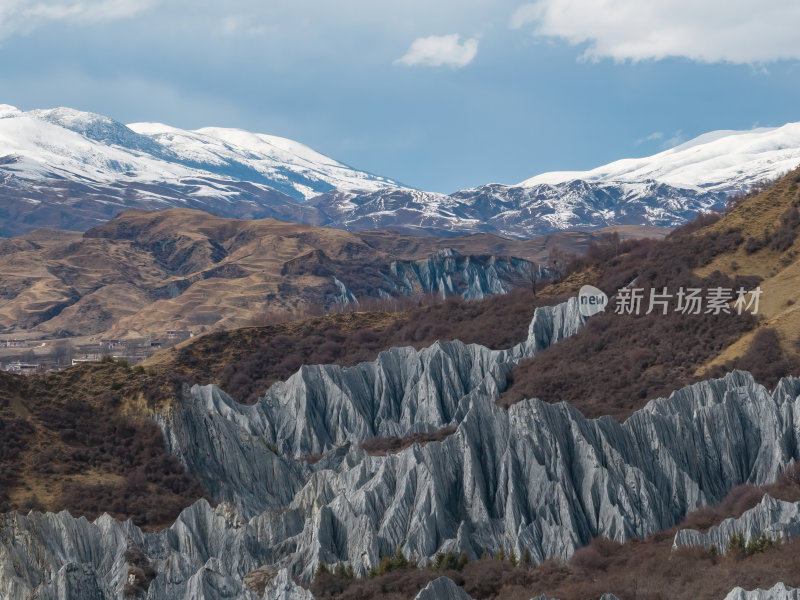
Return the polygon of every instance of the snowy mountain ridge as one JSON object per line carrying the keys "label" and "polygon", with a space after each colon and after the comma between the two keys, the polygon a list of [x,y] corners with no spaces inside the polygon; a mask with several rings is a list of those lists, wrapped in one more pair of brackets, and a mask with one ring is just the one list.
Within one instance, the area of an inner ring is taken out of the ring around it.
{"label": "snowy mountain ridge", "polygon": [[780,127],[763,127],[745,131],[723,130],[706,133],[680,145],[648,157],[623,159],[586,171],[558,171],[540,174],[520,183],[520,187],[531,187],[541,184],[554,185],[576,180],[595,182],[623,182],[630,183],[653,180],[676,187],[691,188],[729,193],[744,191],[756,180],[771,179],[782,173],[796,168],[800,162],[800,123],[789,123]]}
{"label": "snowy mountain ridge", "polygon": [[285,221],[327,226],[354,231],[388,229],[419,235],[450,236],[482,232],[522,239],[568,230],[583,230],[622,225],[676,227],[702,212],[721,209],[730,195],[741,193],[760,181],[773,178],[800,165],[800,123],[742,131],[715,131],[650,157],[623,159],[591,170],[543,173],[515,185],[488,184],[447,194],[411,189],[391,179],[357,170],[290,139],[236,129],[209,127],[189,131],[158,123],[136,123],[125,125],[104,116],[68,108],[22,111],[6,104],[0,107],[0,236],[14,236],[39,227],[84,230],[102,224],[126,209],[157,210],[176,207],[200,209],[225,217],[249,219],[270,217]]}
{"label": "snowy mountain ridge", "polygon": [[301,201],[333,189],[373,191],[386,187],[401,187],[396,182],[353,169],[292,140],[234,129],[212,127],[188,131],[157,123],[137,123],[126,126],[107,117],[68,108],[24,111],[3,104],[0,108],[0,155],[14,158],[11,168],[19,178],[34,179],[46,177],[74,177],[96,182],[111,182],[121,178],[146,182],[178,182],[185,179],[218,177],[264,185]]}

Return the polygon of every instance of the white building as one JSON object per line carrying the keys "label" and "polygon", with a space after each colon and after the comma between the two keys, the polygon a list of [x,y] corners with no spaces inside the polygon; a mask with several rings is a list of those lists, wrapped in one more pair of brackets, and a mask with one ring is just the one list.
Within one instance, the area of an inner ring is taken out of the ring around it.
{"label": "white building", "polygon": [[15,361],[10,363],[6,366],[5,371],[10,373],[22,375],[30,375],[36,373],[40,371],[40,366],[37,364],[27,363],[23,363],[19,361]]}

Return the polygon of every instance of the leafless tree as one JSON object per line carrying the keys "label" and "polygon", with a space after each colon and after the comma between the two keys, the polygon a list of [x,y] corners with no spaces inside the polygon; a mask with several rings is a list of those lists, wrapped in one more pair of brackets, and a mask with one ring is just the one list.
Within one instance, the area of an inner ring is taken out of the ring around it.
{"label": "leafless tree", "polygon": [[531,262],[528,262],[519,272],[518,278],[520,283],[520,287],[524,287],[531,290],[534,296],[536,296],[539,283],[542,279],[539,265]]}
{"label": "leafless tree", "polygon": [[548,256],[548,268],[551,274],[553,281],[560,281],[564,276],[566,272],[567,257],[563,250],[555,246],[550,249]]}

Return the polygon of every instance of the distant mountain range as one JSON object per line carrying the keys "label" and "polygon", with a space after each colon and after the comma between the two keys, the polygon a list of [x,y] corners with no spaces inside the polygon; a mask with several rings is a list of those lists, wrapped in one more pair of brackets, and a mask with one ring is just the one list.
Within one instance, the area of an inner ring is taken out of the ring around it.
{"label": "distant mountain range", "polygon": [[[544,264],[551,247],[578,254],[605,232],[566,232],[524,241],[506,239],[486,234],[450,238],[416,237],[387,232],[351,232],[271,220],[232,220],[185,208],[153,212],[127,211],[105,224],[83,233],[42,229],[0,242],[0,334],[34,333],[46,336],[82,336],[114,330],[114,335],[159,333],[167,329],[190,329],[194,331],[245,326],[268,314],[298,314],[312,306],[328,311],[355,302],[364,309],[387,306],[381,300],[430,294],[443,298],[453,296],[477,299],[530,285],[529,272],[543,273],[530,263]],[[664,235],[666,230],[619,227],[613,229],[623,238]]]}
{"label": "distant mountain range", "polygon": [[447,236],[483,232],[519,239],[560,231],[620,225],[676,226],[699,212],[721,207],[728,196],[748,189],[756,181],[773,177],[800,165],[800,123],[741,132],[723,131],[710,133],[651,157],[621,160],[590,171],[545,173],[516,185],[489,184],[447,195],[410,189],[391,179],[356,170],[292,140],[234,129],[210,128],[188,131],[156,123],[121,124],[107,117],[66,108],[24,112],[7,105],[0,105],[0,236],[13,236],[42,227],[82,231],[103,223],[126,209],[198,208],[226,217],[251,219],[265,217],[350,230],[390,229],[420,235]]}

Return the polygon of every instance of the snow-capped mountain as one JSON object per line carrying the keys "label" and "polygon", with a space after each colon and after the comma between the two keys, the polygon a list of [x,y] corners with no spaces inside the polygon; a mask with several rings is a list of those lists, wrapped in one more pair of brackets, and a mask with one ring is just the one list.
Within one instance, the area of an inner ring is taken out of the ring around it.
{"label": "snow-capped mountain", "polygon": [[554,185],[544,184],[528,187],[489,184],[448,195],[400,189],[381,190],[367,194],[331,192],[310,200],[310,204],[318,208],[332,226],[354,231],[374,229],[388,229],[412,234],[447,236],[481,232],[522,239],[568,230],[591,229],[617,225],[647,225],[657,227],[674,227],[694,218],[698,212],[707,212],[724,206],[727,197],[726,193],[677,188],[651,180],[638,183],[610,183],[577,180]]}
{"label": "snow-capped mountain", "polygon": [[203,209],[222,216],[241,218],[267,217],[352,230],[391,229],[424,235],[451,235],[486,232],[522,239],[563,230],[623,225],[677,226],[699,212],[722,208],[729,195],[742,192],[758,181],[771,178],[800,165],[800,122],[774,128],[708,133],[677,147],[649,157],[621,160],[589,171],[544,173],[516,185],[489,184],[447,195],[410,189],[392,180],[353,169],[292,140],[240,130],[210,127],[189,131],[155,123],[122,124],[104,116],[63,108],[25,112],[0,104],[0,236],[16,235],[42,226],[85,231],[130,208],[150,210],[179,207]]}
{"label": "snow-capped mountain", "polygon": [[339,192],[328,193],[310,201],[338,226],[349,229],[390,228],[411,232],[433,232],[438,235],[452,235],[481,231],[522,238],[571,229],[587,229],[616,225],[646,225],[674,227],[702,212],[722,209],[730,196],[746,191],[756,182],[772,179],[800,165],[800,123],[792,123],[778,128],[762,128],[749,131],[721,131],[709,133],[674,148],[649,157],[617,161],[590,171],[544,173],[516,185],[489,184],[447,195],[405,190],[382,189],[366,194]]}
{"label": "snow-capped mountain", "polygon": [[225,216],[246,218],[271,217],[315,223],[321,221],[316,210],[304,204],[307,199],[334,189],[367,193],[389,187],[401,187],[396,182],[348,167],[293,140],[232,129],[214,128],[186,131],[156,123],[139,123],[128,126],[104,116],[65,108],[23,112],[9,105],[0,105],[0,210],[7,215],[0,225],[0,235],[14,235],[41,226],[83,230],[102,223],[126,208],[156,209],[180,206],[203,209]]}
{"label": "snow-capped mountain", "polygon": [[708,133],[670,149],[648,157],[619,160],[588,171],[560,171],[541,174],[520,183],[520,187],[533,187],[543,184],[553,185],[579,180],[590,182],[616,182],[637,183],[652,180],[678,188],[692,188],[729,194],[745,191],[754,181],[773,178],[797,167],[800,162],[800,123],[790,123],[781,127],[752,129],[745,131],[725,130]]}
{"label": "snow-capped mountain", "polygon": [[23,112],[6,104],[0,107],[0,151],[15,159],[14,169],[20,177],[37,176],[75,177],[98,182],[115,181],[121,177],[143,182],[175,182],[192,178],[217,177],[265,185],[296,199],[304,200],[332,189],[373,191],[387,187],[399,187],[396,182],[348,167],[297,142],[284,138],[234,129],[212,127],[188,131],[157,123],[138,123],[124,125],[104,116],[63,108]]}

